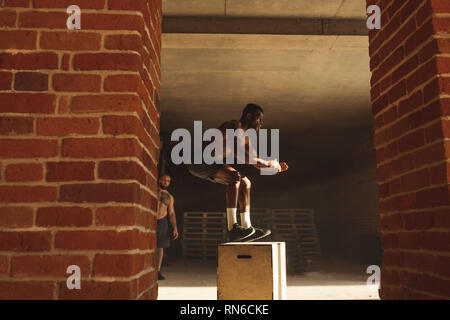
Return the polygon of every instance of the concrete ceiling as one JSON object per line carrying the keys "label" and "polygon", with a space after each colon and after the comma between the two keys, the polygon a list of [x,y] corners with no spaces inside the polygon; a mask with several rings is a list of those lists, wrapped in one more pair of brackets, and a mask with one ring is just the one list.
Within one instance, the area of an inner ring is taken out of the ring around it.
{"label": "concrete ceiling", "polygon": [[243,17],[285,17],[336,18],[365,18],[366,0],[163,0],[163,12],[165,16],[226,16]]}

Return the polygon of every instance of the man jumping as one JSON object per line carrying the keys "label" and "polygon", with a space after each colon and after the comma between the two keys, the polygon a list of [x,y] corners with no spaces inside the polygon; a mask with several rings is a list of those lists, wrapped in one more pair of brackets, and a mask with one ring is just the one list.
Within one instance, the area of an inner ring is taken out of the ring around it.
{"label": "man jumping", "polygon": [[[191,174],[198,177],[212,182],[226,185],[227,224],[228,236],[228,241],[254,241],[265,237],[271,234],[270,230],[256,228],[251,225],[250,216],[250,192],[251,184],[249,179],[228,164],[189,164],[186,166]],[[234,120],[228,121],[222,124],[219,129],[222,133],[224,141],[224,146],[226,146],[226,129],[241,129],[245,132],[249,129],[253,129],[259,131],[263,123],[263,110],[259,105],[253,104],[248,104],[244,109],[240,120]],[[280,163],[276,160],[267,161],[254,156],[250,163],[249,150],[251,148],[249,139],[245,139],[246,156],[245,163],[253,166],[259,169],[266,168],[271,168],[276,172],[281,172],[285,171],[289,168],[285,162]],[[236,216],[239,202],[241,222],[242,226],[238,224]],[[235,151],[224,148],[223,159],[225,163],[228,153]],[[233,158],[237,158],[235,153]]]}

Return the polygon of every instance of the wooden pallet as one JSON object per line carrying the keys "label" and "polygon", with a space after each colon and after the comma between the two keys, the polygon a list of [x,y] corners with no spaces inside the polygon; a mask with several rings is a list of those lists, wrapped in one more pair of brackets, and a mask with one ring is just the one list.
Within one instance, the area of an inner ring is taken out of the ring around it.
{"label": "wooden pallet", "polygon": [[270,222],[274,240],[277,241],[285,241],[287,249],[287,269],[297,273],[308,270],[309,262],[320,255],[320,247],[314,219],[314,210],[310,209],[272,209],[270,216]]}
{"label": "wooden pallet", "polygon": [[184,212],[183,217],[183,225],[182,244],[183,256],[187,259],[211,259],[217,257],[217,245],[225,241],[226,237],[226,212]]}

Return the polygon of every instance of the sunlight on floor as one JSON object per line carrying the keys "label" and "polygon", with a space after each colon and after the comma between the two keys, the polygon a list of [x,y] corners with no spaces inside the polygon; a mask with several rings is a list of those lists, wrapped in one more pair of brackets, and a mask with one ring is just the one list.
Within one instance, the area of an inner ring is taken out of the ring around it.
{"label": "sunlight on floor", "polygon": [[[287,280],[287,300],[337,300],[360,299],[379,299],[379,297],[377,289],[371,288],[366,285],[367,275],[362,272],[360,267],[351,265],[340,265],[336,270],[331,272],[327,270],[308,272],[302,275],[288,275]],[[163,268],[162,273],[167,279],[159,282],[159,291],[158,300],[217,300],[216,273],[216,265],[209,263],[180,261],[176,263],[172,266]]]}

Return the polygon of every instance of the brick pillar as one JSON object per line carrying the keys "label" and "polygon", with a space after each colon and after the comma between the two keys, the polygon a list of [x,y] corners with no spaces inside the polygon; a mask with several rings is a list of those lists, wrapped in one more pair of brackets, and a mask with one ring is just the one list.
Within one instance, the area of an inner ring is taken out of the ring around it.
{"label": "brick pillar", "polygon": [[[0,281],[0,299],[156,299],[157,291],[154,253],[155,243],[155,219],[159,138],[160,55],[162,0],[0,0]],[[81,30],[68,30],[66,26],[66,7],[76,3],[81,9]],[[70,264],[81,267],[81,290],[68,290],[66,269]]]}
{"label": "brick pillar", "polygon": [[446,0],[414,0],[404,1],[390,0],[372,1],[368,0],[367,5],[378,4],[382,11],[382,29],[369,32],[370,46],[371,92],[375,129],[375,143],[377,158],[377,178],[379,185],[379,198],[383,246],[384,250],[380,294],[381,299],[450,298],[450,198],[449,193],[450,171],[449,159],[450,155],[450,2]]}

